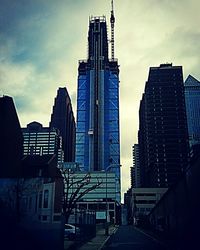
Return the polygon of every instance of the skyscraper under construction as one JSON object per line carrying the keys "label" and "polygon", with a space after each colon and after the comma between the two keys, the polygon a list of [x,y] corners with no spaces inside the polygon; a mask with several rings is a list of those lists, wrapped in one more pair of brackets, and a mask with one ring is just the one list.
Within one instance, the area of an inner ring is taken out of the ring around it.
{"label": "skyscraper under construction", "polygon": [[114,58],[114,25],[115,19],[112,5],[111,18],[110,17],[111,26],[111,59],[109,59],[108,51],[109,51],[106,19],[104,16],[100,17],[91,17],[89,21],[88,44],[88,59],[79,61],[78,76],[77,118],[76,141],[76,162],[81,163],[82,170],[91,171],[96,171],[109,170],[112,168],[116,173],[119,178],[120,176],[120,154],[119,131],[119,67],[117,59]]}

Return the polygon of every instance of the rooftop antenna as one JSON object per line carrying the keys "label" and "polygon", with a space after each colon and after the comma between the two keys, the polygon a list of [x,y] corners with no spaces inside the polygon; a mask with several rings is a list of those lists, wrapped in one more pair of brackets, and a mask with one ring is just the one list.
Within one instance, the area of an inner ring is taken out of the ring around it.
{"label": "rooftop antenna", "polygon": [[114,60],[114,26],[115,20],[114,13],[113,0],[111,0],[111,15],[110,19],[111,27],[111,59]]}

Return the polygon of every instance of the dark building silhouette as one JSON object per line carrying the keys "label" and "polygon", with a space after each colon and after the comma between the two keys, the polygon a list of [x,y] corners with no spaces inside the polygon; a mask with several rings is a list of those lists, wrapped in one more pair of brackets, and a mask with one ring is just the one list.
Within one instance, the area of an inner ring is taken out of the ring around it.
{"label": "dark building silhouette", "polygon": [[185,97],[187,116],[188,126],[189,138],[190,146],[192,146],[196,144],[200,144],[200,81],[199,81],[195,78],[193,76],[189,75],[186,80],[184,84],[185,88]]}
{"label": "dark building silhouette", "polygon": [[67,162],[73,162],[75,159],[75,121],[70,97],[66,88],[59,88],[57,92],[57,96],[56,96],[50,123],[50,128],[54,128],[59,129],[60,133],[62,137],[62,145],[64,152],[64,161]]}
{"label": "dark building silhouette", "polygon": [[23,177],[28,178],[44,177],[51,178],[58,176],[60,176],[61,179],[62,177],[59,168],[57,168],[57,158],[55,154],[53,155],[28,155],[24,156],[22,160],[23,172]]}
{"label": "dark building silhouette", "polygon": [[14,103],[12,98],[8,96],[0,97],[0,178],[9,178],[16,177],[20,176],[21,172],[21,161],[23,154],[23,138],[18,117],[16,111]]}
{"label": "dark building silhouette", "polygon": [[128,224],[134,225],[133,224],[133,217],[131,212],[132,208],[131,207],[132,191],[132,187],[128,189],[126,193],[124,193],[124,206],[126,207],[127,211],[127,220]]}
{"label": "dark building silhouette", "polygon": [[[0,220],[1,224],[0,231],[1,246],[6,246],[6,249],[36,249],[40,250],[44,249],[48,249],[52,250],[57,249],[63,249],[64,239],[64,234],[62,212],[64,186],[63,177],[60,170],[57,166],[57,159],[55,154],[53,155],[27,155],[22,158],[22,173],[20,178],[0,178]],[[10,240],[10,234],[12,234],[12,240]]]}
{"label": "dark building silhouette", "polygon": [[139,153],[139,146],[138,144],[134,144],[132,148],[133,158],[133,165],[130,169],[131,183],[131,188],[137,188],[141,186],[140,179],[140,170]]}
{"label": "dark building silhouette", "polygon": [[183,79],[182,70],[182,66],[172,66],[172,64],[161,64],[160,67],[151,67],[149,73],[148,81],[146,82],[145,91],[140,106],[139,117],[140,115],[139,138],[139,148],[140,158],[141,178],[142,186],[157,187],[167,187],[175,183],[182,174],[188,164],[189,158],[189,143],[187,126]]}
{"label": "dark building silhouette", "polygon": [[151,224],[152,229],[156,230],[160,235],[165,237],[165,239],[171,241],[173,245],[172,249],[178,249],[182,250],[191,249],[200,249],[199,234],[200,215],[199,213],[200,209],[200,205],[199,201],[200,193],[199,183],[200,175],[200,149],[198,144],[193,146],[195,146],[198,151],[191,157],[190,164],[187,168],[184,175],[173,185],[167,191],[156,205],[151,211],[149,215],[149,220]]}

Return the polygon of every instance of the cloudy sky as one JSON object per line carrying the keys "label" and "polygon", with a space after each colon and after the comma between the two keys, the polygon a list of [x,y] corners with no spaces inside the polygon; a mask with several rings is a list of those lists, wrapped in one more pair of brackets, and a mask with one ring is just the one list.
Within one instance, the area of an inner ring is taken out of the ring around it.
{"label": "cloudy sky", "polygon": [[[110,15],[110,0],[0,0],[0,95],[9,95],[14,97],[21,126],[25,126],[34,119],[47,127],[49,122],[55,95],[58,87],[67,87],[73,103],[74,112],[76,116],[77,72],[78,60],[87,58],[87,36],[89,15],[95,16],[106,15],[108,22]],[[185,79],[189,73],[200,80],[200,0],[115,0],[115,57],[119,59],[120,69],[120,116],[121,138],[122,186],[122,192],[126,191],[130,184],[130,167],[132,163],[132,145],[137,142],[138,118],[138,110],[140,101],[148,75],[149,66],[157,66],[161,63],[171,62],[175,65],[182,65]],[[110,27],[108,27],[109,34],[110,36]]]}

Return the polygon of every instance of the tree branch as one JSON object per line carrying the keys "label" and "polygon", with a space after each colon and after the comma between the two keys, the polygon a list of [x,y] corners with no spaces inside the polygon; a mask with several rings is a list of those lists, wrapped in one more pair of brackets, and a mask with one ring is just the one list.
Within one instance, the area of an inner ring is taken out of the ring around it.
{"label": "tree branch", "polygon": [[102,183],[102,181],[98,176],[94,177],[97,181],[94,185],[90,186],[88,185],[91,184],[91,177],[90,173],[85,174],[81,179],[76,180],[76,175],[70,173],[70,169],[65,169],[61,172],[64,178],[65,183],[64,198],[63,210],[66,220],[67,221],[72,211],[75,207],[77,202],[85,195],[99,187]]}

